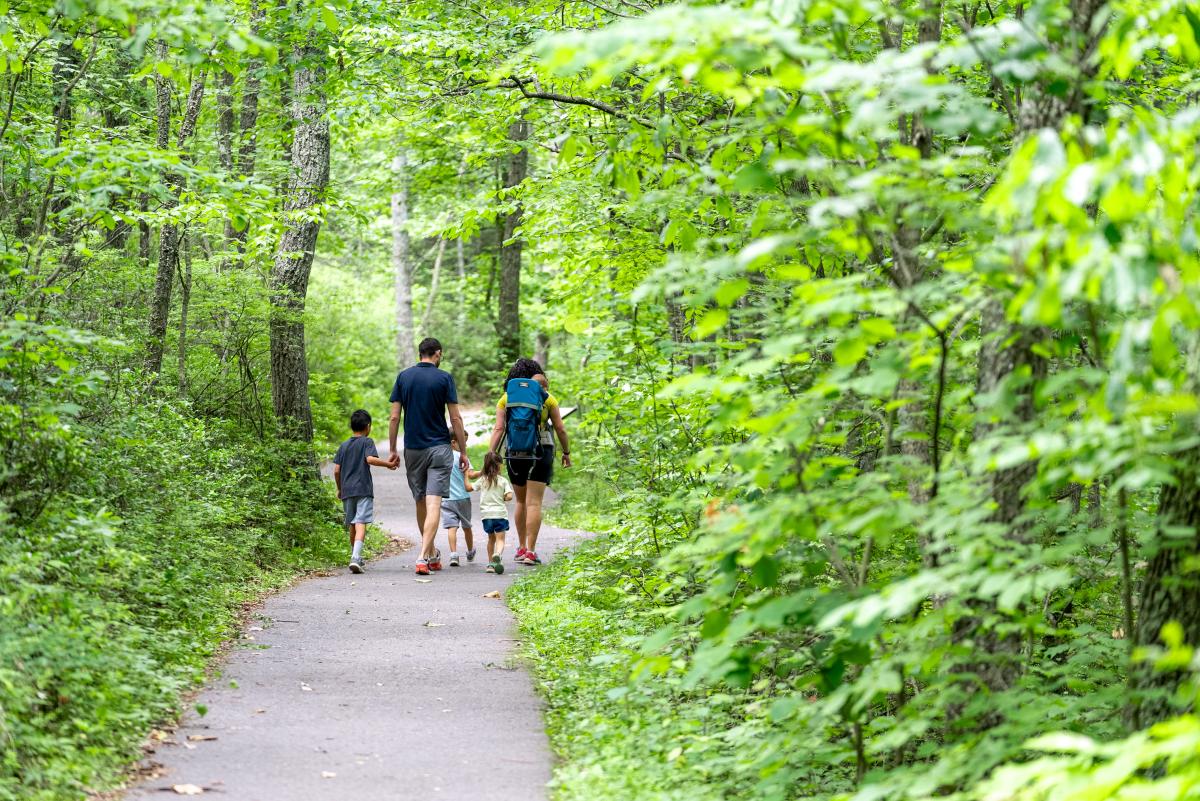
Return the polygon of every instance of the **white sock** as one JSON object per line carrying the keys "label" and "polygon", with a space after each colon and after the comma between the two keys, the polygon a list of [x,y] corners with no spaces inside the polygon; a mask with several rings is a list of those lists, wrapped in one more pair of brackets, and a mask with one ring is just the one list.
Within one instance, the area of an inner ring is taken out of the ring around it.
{"label": "white sock", "polygon": [[357,540],[354,544],[352,552],[352,559],[357,559],[361,558],[362,551],[363,545],[363,540]]}

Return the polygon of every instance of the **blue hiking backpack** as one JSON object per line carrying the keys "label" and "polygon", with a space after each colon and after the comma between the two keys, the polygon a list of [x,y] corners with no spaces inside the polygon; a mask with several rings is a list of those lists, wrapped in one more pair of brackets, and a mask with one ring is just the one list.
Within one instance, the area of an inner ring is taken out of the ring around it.
{"label": "blue hiking backpack", "polygon": [[530,472],[542,454],[540,428],[542,411],[547,395],[539,383],[532,379],[515,378],[508,381],[506,387],[506,412],[505,437],[507,445],[505,458],[513,468],[513,461],[523,461]]}

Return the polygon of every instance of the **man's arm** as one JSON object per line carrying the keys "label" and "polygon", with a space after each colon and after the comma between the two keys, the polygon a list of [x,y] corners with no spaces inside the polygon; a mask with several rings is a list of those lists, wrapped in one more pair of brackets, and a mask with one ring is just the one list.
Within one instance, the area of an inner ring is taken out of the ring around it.
{"label": "man's arm", "polygon": [[340,500],[342,496],[341,489],[341,468],[339,464],[334,464],[333,471],[333,476],[337,490],[337,496]]}
{"label": "man's arm", "polygon": [[400,460],[397,448],[397,441],[401,417],[401,406],[399,402],[392,402],[389,423],[389,438],[390,460],[393,465],[398,465]]}
{"label": "man's arm", "polygon": [[447,403],[447,409],[450,419],[454,438],[457,443],[460,456],[459,460],[460,468],[464,471],[469,468],[469,459],[467,455],[467,438],[459,404],[455,403]]}

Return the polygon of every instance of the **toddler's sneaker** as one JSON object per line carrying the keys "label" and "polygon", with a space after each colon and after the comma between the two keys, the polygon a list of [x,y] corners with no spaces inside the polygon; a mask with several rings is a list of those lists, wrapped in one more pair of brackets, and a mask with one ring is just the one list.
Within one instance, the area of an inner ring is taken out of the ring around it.
{"label": "toddler's sneaker", "polygon": [[474,562],[477,552],[477,548],[471,548],[466,551],[466,557],[468,562]]}
{"label": "toddler's sneaker", "polygon": [[441,561],[440,549],[435,549],[435,553],[428,561],[428,568],[432,571],[439,571],[443,569]]}
{"label": "toddler's sneaker", "polygon": [[504,571],[504,566],[500,556],[496,555],[492,559],[487,568],[487,572],[492,572],[498,574],[502,574]]}
{"label": "toddler's sneaker", "polygon": [[418,575],[430,575],[430,569],[427,560],[422,559],[417,561],[415,568],[415,573]]}
{"label": "toddler's sneaker", "polygon": [[450,555],[449,566],[457,567],[460,566],[460,561],[457,552],[452,552]]}
{"label": "toddler's sneaker", "polygon": [[495,561],[487,565],[485,569],[485,573],[496,573],[495,566]]}

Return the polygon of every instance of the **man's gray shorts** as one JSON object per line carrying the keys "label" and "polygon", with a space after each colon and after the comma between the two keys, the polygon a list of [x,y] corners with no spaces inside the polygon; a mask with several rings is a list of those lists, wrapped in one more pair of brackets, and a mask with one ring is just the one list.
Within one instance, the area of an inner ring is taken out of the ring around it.
{"label": "man's gray shorts", "polygon": [[343,503],[345,515],[345,524],[349,525],[357,523],[373,523],[373,498],[369,496],[357,496],[343,499]]}
{"label": "man's gray shorts", "polygon": [[443,528],[472,528],[472,503],[471,498],[466,499],[443,499],[442,504],[442,522]]}
{"label": "man's gray shorts", "polygon": [[404,449],[404,459],[407,479],[414,498],[419,501],[427,495],[445,497],[448,493],[454,456],[450,444],[444,444],[425,449]]}

